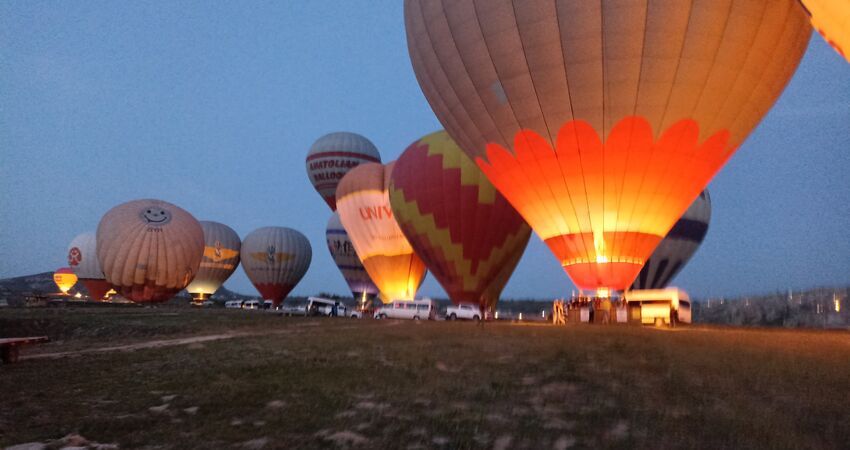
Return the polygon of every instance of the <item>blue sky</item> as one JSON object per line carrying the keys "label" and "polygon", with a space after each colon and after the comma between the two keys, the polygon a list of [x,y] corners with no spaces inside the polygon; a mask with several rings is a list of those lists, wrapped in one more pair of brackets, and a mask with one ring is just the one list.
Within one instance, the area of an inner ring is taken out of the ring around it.
{"label": "blue sky", "polygon": [[[395,159],[410,142],[441,127],[418,88],[407,54],[401,2],[348,0],[331,2],[0,2],[0,211],[0,278],[56,269],[65,264],[67,244],[77,233],[94,230],[102,214],[117,203],[149,196],[177,203],[201,219],[228,223],[242,236],[261,226],[282,224],[306,233],[315,250],[312,266],[294,293],[348,292],[324,245],[324,228],[330,211],[308,182],[303,161],[311,142],[327,132],[345,130],[364,134],[378,146],[385,161]],[[799,69],[778,103],[712,183],[713,217],[705,244],[675,282],[696,296],[726,296],[850,283],[850,66],[815,35]],[[507,298],[568,296],[573,286],[547,248],[535,236],[505,292]],[[225,286],[246,293],[255,292],[240,268]],[[444,295],[431,276],[420,291],[426,295]]]}

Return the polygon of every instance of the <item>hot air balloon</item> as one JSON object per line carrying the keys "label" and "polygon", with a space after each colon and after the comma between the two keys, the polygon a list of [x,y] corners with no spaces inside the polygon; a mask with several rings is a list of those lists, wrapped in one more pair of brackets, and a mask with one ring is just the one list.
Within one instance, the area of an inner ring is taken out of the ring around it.
{"label": "hot air balloon", "polygon": [[443,130],[426,136],[410,145],[397,160],[392,171],[389,193],[393,213],[403,233],[415,251],[455,303],[476,303],[484,307],[494,306],[498,298],[485,297],[484,293],[505,268],[509,271],[505,274],[509,278],[529,240],[531,230],[518,213],[487,179],[481,171]]}
{"label": "hot air balloon", "polygon": [[800,0],[806,11],[810,16],[811,22],[813,27],[826,41],[831,46],[842,56],[850,62],[850,1],[844,0]]}
{"label": "hot air balloon", "polygon": [[378,295],[378,290],[363,266],[346,231],[341,222],[338,213],[334,212],[327,223],[326,234],[328,248],[333,259],[342,274],[354,297],[360,304],[361,309],[366,307]]}
{"label": "hot air balloon", "polygon": [[664,289],[672,279],[690,259],[699,247],[707,232],[711,214],[711,201],[708,191],[704,190],[691,205],[662,240],[642,269],[630,289]]}
{"label": "hot air balloon", "polygon": [[76,284],[78,278],[71,268],[63,267],[55,271],[53,277],[55,283],[60,290],[63,294],[67,294],[70,289]]}
{"label": "hot air balloon", "polygon": [[86,288],[91,298],[98,300],[103,299],[112,287],[106,280],[100,266],[97,256],[96,238],[95,233],[89,232],[80,234],[73,239],[69,245],[67,258],[69,266]]}
{"label": "hot air balloon", "polygon": [[135,302],[144,303],[164,302],[186,287],[198,272],[204,247],[204,235],[201,225],[192,215],[180,207],[164,201],[152,199],[129,201],[113,208],[104,215],[99,224],[96,235],[98,259],[106,279],[121,295]]}
{"label": "hot air balloon", "polygon": [[199,270],[192,281],[186,288],[195,303],[202,302],[216,292],[235,270],[239,264],[241,242],[237,233],[226,225],[211,221],[200,221],[204,236],[205,244]]}
{"label": "hot air balloon", "polygon": [[394,163],[385,164],[367,163],[354,168],[340,181],[336,194],[338,210],[341,222],[346,230],[358,256],[370,277],[380,291],[382,301],[386,303],[396,300],[413,300],[426,272],[425,265],[415,253],[396,222],[389,200],[388,191],[389,179]]}
{"label": "hot air balloon", "polygon": [[347,132],[334,132],[321,137],[311,146],[306,159],[307,172],[311,182],[316,190],[323,198],[334,212],[336,209],[336,192],[337,186],[345,174],[358,165],[366,162],[381,163],[379,151],[370,140],[358,134]]}
{"label": "hot air balloon", "polygon": [[482,306],[484,310],[494,312],[497,304],[505,287],[513,274],[516,267],[524,253],[524,246],[522,251],[515,252],[509,259],[505,261],[502,269],[491,282],[484,291],[482,295],[483,301]]}
{"label": "hot air balloon", "polygon": [[489,179],[547,244],[576,285],[603,295],[628,288],[658,243],[771,107],[792,75],[806,47],[811,32],[802,9],[792,0],[698,0],[687,2],[606,2],[531,0],[525,2],[456,0],[450,2],[405,0],[405,17],[409,51],[417,79],[435,114],[458,145],[477,162]]}
{"label": "hot air balloon", "polygon": [[280,304],[303,277],[310,265],[312,256],[312,250],[308,239],[301,233],[293,229],[284,227],[263,227],[252,232],[243,239],[242,246],[242,265],[245,273],[265,300],[271,300],[276,308]]}

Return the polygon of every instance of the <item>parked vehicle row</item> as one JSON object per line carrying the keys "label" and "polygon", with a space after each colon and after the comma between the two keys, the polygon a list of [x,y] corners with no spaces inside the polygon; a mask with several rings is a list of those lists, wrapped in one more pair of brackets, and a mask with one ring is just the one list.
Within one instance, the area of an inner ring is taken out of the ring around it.
{"label": "parked vehicle row", "polygon": [[[362,318],[361,312],[344,304],[338,300],[316,297],[309,297],[305,300],[289,301],[284,303],[277,311],[286,316],[314,316]],[[437,320],[437,305],[435,301],[429,298],[414,300],[396,300],[376,308],[372,316],[377,319]],[[467,320],[478,321],[486,318],[478,305],[466,303],[448,306],[445,315],[445,320]],[[271,301],[263,302],[259,300],[232,300],[225,303],[225,308],[240,309],[267,309],[271,307]]]}
{"label": "parked vehicle row", "polygon": [[282,306],[281,311],[284,315],[291,316],[317,316],[361,318],[362,313],[345,305],[338,300],[328,299],[317,297],[310,297],[305,301],[291,302]]}
{"label": "parked vehicle row", "polygon": [[[263,309],[267,309],[271,308],[272,302],[267,300],[268,301],[252,300],[231,300],[225,302],[225,308],[232,309],[249,309],[254,310]],[[208,302],[205,302],[201,305],[206,306]]]}

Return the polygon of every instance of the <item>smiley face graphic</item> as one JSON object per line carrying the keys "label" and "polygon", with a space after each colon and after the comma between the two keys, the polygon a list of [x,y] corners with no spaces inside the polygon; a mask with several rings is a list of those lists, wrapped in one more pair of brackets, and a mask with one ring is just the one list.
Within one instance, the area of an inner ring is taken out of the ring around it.
{"label": "smiley face graphic", "polygon": [[140,216],[141,218],[146,224],[154,226],[160,226],[168,223],[171,219],[171,213],[163,208],[154,206],[148,206],[141,211]]}

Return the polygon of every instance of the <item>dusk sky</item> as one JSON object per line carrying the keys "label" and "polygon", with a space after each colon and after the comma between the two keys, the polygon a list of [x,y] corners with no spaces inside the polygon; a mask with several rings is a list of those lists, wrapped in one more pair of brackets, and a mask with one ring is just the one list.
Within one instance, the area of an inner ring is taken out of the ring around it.
{"label": "dusk sky", "polygon": [[[308,181],[303,160],[312,142],[330,131],[352,131],[366,136],[377,145],[385,162],[395,159],[413,140],[441,128],[419,88],[408,58],[401,1],[348,0],[329,2],[66,2],[0,1],[0,211],[0,278],[44,272],[66,265],[66,247],[77,234],[95,230],[102,215],[116,204],[139,198],[159,198],[181,206],[200,219],[227,223],[243,237],[256,228],[273,225],[293,227],[307,235],[313,246],[313,264],[293,294],[349,293],[326,248],[324,233],[330,210]],[[673,283],[697,297],[742,295],[850,284],[850,65],[815,35],[797,72],[779,101],[709,186],[713,205],[712,219],[704,245]],[[569,296],[574,287],[544,244],[535,235],[503,296],[513,298]],[[256,293],[240,267],[225,286],[241,293]],[[446,296],[431,275],[420,290],[423,295]]]}

